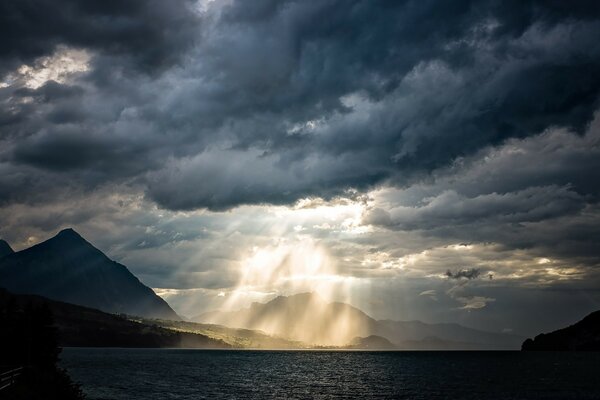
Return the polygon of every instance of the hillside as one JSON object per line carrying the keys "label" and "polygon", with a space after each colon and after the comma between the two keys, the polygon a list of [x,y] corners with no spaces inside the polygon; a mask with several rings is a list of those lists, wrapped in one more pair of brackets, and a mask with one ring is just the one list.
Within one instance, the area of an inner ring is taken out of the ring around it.
{"label": "hillside", "polygon": [[47,306],[50,310],[54,318],[59,344],[68,347],[156,347],[207,348],[227,348],[231,346],[221,340],[211,338],[204,335],[194,333],[173,331],[150,323],[141,323],[130,320],[124,317],[105,313],[101,311],[89,308],[52,300],[34,295],[14,295],[0,288],[0,311],[9,308],[19,308]]}
{"label": "hillside", "polygon": [[[442,351],[453,350],[494,350],[503,349],[503,347],[496,344],[484,343],[460,342],[441,339],[437,337],[426,337],[419,340],[405,340],[398,345],[398,349],[423,350],[438,350]],[[514,349],[513,347],[508,349]]]}
{"label": "hillside", "polygon": [[275,335],[310,344],[332,346],[344,346],[356,337],[369,336],[376,326],[376,321],[361,311],[349,305],[342,303],[328,303],[319,296],[310,292],[287,297],[280,296],[265,304],[253,303],[250,308],[238,311],[222,313],[218,312],[206,313],[193,318],[194,321],[263,331],[271,335]]}
{"label": "hillside", "polygon": [[482,331],[453,323],[445,323],[429,324],[419,321],[403,321],[381,320],[378,324],[378,334],[386,337],[401,348],[414,349],[448,350],[453,349],[480,349],[499,350],[504,349],[511,350],[517,350],[524,338],[515,335]]}
{"label": "hillside", "polygon": [[379,350],[392,350],[397,349],[397,346],[392,343],[387,339],[376,335],[372,335],[367,337],[357,337],[352,340],[349,345],[345,346],[345,348],[350,349]]}
{"label": "hillside", "polygon": [[142,320],[143,323],[152,324],[169,329],[177,331],[201,334],[208,337],[222,341],[235,348],[256,349],[296,349],[308,348],[310,347],[301,342],[289,340],[284,338],[268,335],[263,332],[255,330],[235,328],[231,328],[220,325],[196,323],[192,322],[165,320]]}
{"label": "hillside", "polygon": [[52,299],[94,308],[113,313],[123,313],[147,317],[169,319],[180,319],[164,300],[155,294],[152,289],[144,285],[123,265],[111,260],[72,229],[65,229],[52,238],[32,247],[0,258],[0,286],[14,293],[35,294]]}
{"label": "hillside", "polygon": [[568,327],[549,333],[539,335],[533,339],[527,339],[522,346],[522,350],[527,351],[600,351],[600,310],[590,314],[580,321]]}
{"label": "hillside", "polygon": [[211,312],[202,314],[192,319],[198,322],[263,331],[270,335],[274,335],[316,346],[346,346],[357,338],[364,338],[374,335],[384,338],[395,346],[402,349],[518,349],[523,338],[515,335],[487,332],[469,328],[456,324],[428,324],[418,321],[407,321],[375,320],[360,310],[345,303],[328,302],[312,292],[289,296],[280,296],[265,304],[253,303],[249,308],[231,312]]}
{"label": "hillside", "polygon": [[15,252],[13,250],[10,246],[5,240],[0,240],[0,258],[11,254]]}

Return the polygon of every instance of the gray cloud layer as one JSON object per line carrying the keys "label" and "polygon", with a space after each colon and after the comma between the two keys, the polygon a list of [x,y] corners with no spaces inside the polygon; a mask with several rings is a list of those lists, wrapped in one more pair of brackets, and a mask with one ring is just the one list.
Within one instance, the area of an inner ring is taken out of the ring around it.
{"label": "gray cloud layer", "polygon": [[171,65],[178,60],[180,55],[194,42],[198,19],[191,11],[192,2],[187,0],[176,0],[171,2],[132,0],[123,1],[109,0],[88,0],[84,1],[70,0],[53,1],[45,0],[28,1],[4,2],[0,7],[1,22],[0,33],[3,39],[0,45],[0,71],[6,72],[16,68],[23,64],[30,64],[38,58],[50,54],[60,45],[89,49],[107,55],[119,56],[119,61],[144,72]]}
{"label": "gray cloud layer", "polygon": [[459,242],[485,242],[500,243],[511,249],[532,249],[542,257],[550,256],[565,257],[596,267],[600,258],[597,244],[599,232],[596,227],[600,218],[598,203],[600,184],[600,119],[596,118],[582,135],[558,129],[552,129],[540,135],[523,139],[513,139],[500,146],[491,147],[467,158],[459,159],[450,167],[435,171],[428,180],[403,189],[383,191],[378,200],[364,217],[365,222],[401,231],[418,231],[432,237],[451,238]]}
{"label": "gray cloud layer", "polygon": [[[147,195],[164,207],[175,209],[224,209],[248,203],[288,203],[305,196],[333,197],[351,187],[362,189],[387,181],[404,184],[454,160],[507,138],[535,135],[553,124],[582,130],[597,106],[600,54],[597,4],[566,5],[562,2],[455,2],[443,6],[437,2],[287,1],[236,2],[201,14],[191,2],[64,2],[60,4],[19,2],[3,5],[2,35],[18,39],[2,41],[3,69],[8,74],[23,63],[34,66],[39,57],[52,55],[60,45],[91,52],[90,69],[63,83],[49,81],[38,89],[23,88],[17,73],[9,86],[0,90],[3,147],[1,167],[6,177],[0,197],[4,202],[29,201],[45,185],[69,185],[86,191],[98,185],[136,181],[147,187]],[[48,20],[52,8],[60,10],[56,19]],[[20,173],[10,173],[16,164]]]}

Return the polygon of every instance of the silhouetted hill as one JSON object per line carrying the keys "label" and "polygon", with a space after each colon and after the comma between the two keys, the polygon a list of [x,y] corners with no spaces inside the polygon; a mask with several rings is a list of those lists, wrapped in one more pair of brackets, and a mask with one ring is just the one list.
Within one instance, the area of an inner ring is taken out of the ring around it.
{"label": "silhouetted hill", "polygon": [[176,347],[189,348],[227,348],[231,346],[221,340],[215,339],[197,333],[175,331],[158,326],[149,321],[142,323],[130,320],[121,316],[105,313],[101,311],[85,307],[52,300],[34,295],[14,295],[0,288],[0,311],[9,307],[23,308],[47,306],[54,317],[54,321],[57,331],[58,342],[61,346],[74,347]]}
{"label": "silhouetted hill", "polygon": [[380,350],[392,350],[398,348],[387,339],[380,336],[375,335],[371,335],[367,337],[356,337],[345,347],[351,349],[357,349]]}
{"label": "silhouetted hill", "polygon": [[386,337],[396,344],[401,348],[413,349],[496,349],[517,350],[523,341],[523,337],[516,335],[500,333],[488,332],[466,327],[455,323],[443,323],[429,324],[419,321],[403,321],[381,320],[379,324],[379,334]]}
{"label": "silhouetted hill", "polygon": [[1,240],[0,238],[0,258],[1,258],[7,255],[14,253],[14,252],[10,245],[4,240]]}
{"label": "silhouetted hill", "polygon": [[590,314],[580,321],[570,326],[550,333],[537,335],[534,339],[527,339],[522,346],[522,350],[527,351],[545,350],[554,351],[567,351],[571,350],[588,351],[600,351],[600,310]]}
{"label": "silhouetted hill", "polygon": [[[212,312],[202,314],[192,319],[195,321],[248,329],[261,330],[267,333],[318,346],[345,346],[357,337],[367,337],[375,335],[386,339],[399,348],[408,349],[420,349],[432,346],[448,349],[518,349],[523,338],[518,336],[480,331],[455,324],[428,324],[418,321],[377,321],[360,310],[345,303],[334,302],[328,303],[316,294],[304,293],[287,297],[280,296],[265,304],[253,303],[249,308],[233,312]],[[437,341],[425,340],[434,337]]]}
{"label": "silhouetted hill", "polygon": [[123,313],[148,317],[170,319],[180,319],[164,300],[155,294],[153,290],[143,284],[123,265],[111,260],[72,229],[65,229],[52,238],[30,248],[0,258],[0,286],[16,293],[36,294],[52,299],[99,309],[108,312]]}
{"label": "silhouetted hill", "polygon": [[59,355],[61,350],[58,344],[57,331],[52,313],[46,303],[19,302],[17,298],[2,290],[0,294],[0,372],[11,370],[20,369],[20,373],[13,379],[8,380],[3,379],[0,385],[0,398],[16,400],[52,399],[69,400],[80,400],[85,398],[78,385],[73,383],[67,373],[58,366]]}
{"label": "silhouetted hill", "polygon": [[502,348],[502,347],[495,344],[476,343],[466,342],[459,342],[441,339],[437,337],[426,337],[420,340],[408,340],[401,342],[398,346],[399,349],[421,350],[458,350],[456,349],[465,350],[486,350]]}

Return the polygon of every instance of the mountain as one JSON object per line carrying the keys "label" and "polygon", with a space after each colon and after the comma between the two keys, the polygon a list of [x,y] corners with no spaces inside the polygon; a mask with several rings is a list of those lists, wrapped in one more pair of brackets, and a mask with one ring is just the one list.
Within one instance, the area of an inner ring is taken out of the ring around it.
{"label": "mountain", "polygon": [[419,321],[402,321],[378,320],[379,334],[388,338],[402,348],[423,349],[486,349],[503,350],[518,349],[524,338],[517,335],[489,332],[479,330],[462,326],[455,323],[443,323],[429,324]]}
{"label": "mountain", "polygon": [[369,336],[376,328],[376,321],[361,311],[347,304],[341,303],[328,303],[319,296],[312,293],[303,293],[288,297],[280,296],[265,304],[254,303],[247,309],[234,312],[216,312],[206,313],[194,318],[194,321],[263,331],[271,335],[276,335],[310,344],[333,346],[344,346],[356,337]]}
{"label": "mountain", "polygon": [[[202,348],[230,348],[231,346],[223,341],[197,333],[176,331],[158,326],[153,322],[143,323],[131,320],[112,314],[108,314],[98,310],[52,300],[36,295],[17,295],[0,288],[0,316],[23,313],[31,310],[48,308],[51,312],[57,332],[58,341],[61,346],[78,347],[140,347],[153,348],[157,347]],[[6,334],[20,327],[9,325],[15,321],[9,320],[0,331],[0,339]],[[6,345],[6,340],[0,342]]]}
{"label": "mountain", "polygon": [[316,294],[304,293],[291,296],[280,296],[265,304],[254,303],[247,309],[231,312],[213,312],[205,313],[193,318],[194,321],[263,331],[271,335],[275,335],[303,342],[309,345],[328,346],[346,346],[357,338],[365,338],[374,335],[385,339],[398,348],[405,349],[518,349],[523,338],[515,335],[487,332],[469,328],[456,324],[428,324],[418,321],[406,321],[376,320],[356,308],[344,303],[335,302],[329,303]]}
{"label": "mountain", "polygon": [[540,334],[533,339],[527,339],[522,346],[522,350],[527,351],[567,351],[571,350],[580,351],[600,351],[600,310],[590,314],[580,321],[568,327],[545,334]]}
{"label": "mountain", "polygon": [[153,319],[151,320],[141,320],[142,323],[154,325],[172,330],[183,332],[197,333],[211,338],[220,340],[228,344],[233,348],[256,349],[305,349],[311,347],[299,342],[269,335],[260,331],[237,328],[229,328],[221,325],[207,324],[203,324],[186,321],[160,320]]}
{"label": "mountain", "polygon": [[0,258],[1,258],[7,255],[14,253],[13,249],[10,246],[6,241],[0,239]]}
{"label": "mountain", "polygon": [[397,347],[387,339],[380,336],[374,335],[366,337],[357,337],[352,340],[349,345],[345,346],[345,348],[352,349],[379,350],[390,350],[397,349]]}
{"label": "mountain", "polygon": [[[439,350],[443,351],[452,350],[488,350],[503,349],[503,347],[496,344],[489,344],[465,342],[459,342],[441,339],[437,337],[426,337],[419,340],[408,340],[404,341],[398,345],[398,348],[414,350]],[[514,349],[513,345],[510,349]]]}
{"label": "mountain", "polygon": [[57,300],[93,308],[112,313],[122,313],[153,318],[180,319],[164,300],[155,294],[153,290],[143,284],[123,265],[111,260],[72,229],[65,229],[52,238],[30,248],[0,258],[0,286],[12,292],[34,294]]}

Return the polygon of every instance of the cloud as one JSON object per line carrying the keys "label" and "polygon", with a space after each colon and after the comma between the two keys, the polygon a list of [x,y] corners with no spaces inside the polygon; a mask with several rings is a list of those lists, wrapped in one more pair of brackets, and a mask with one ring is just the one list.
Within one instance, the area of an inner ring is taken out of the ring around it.
{"label": "cloud", "polygon": [[0,8],[0,33],[11,40],[3,40],[0,46],[0,73],[23,64],[28,64],[38,58],[52,54],[57,47],[61,45],[88,49],[126,58],[130,63],[144,71],[167,65],[175,59],[191,44],[192,36],[198,21],[190,7],[192,2],[184,0],[176,0],[167,5],[160,1],[145,1],[131,0],[120,2],[88,1],[84,3],[72,0],[48,1],[37,1],[35,5],[25,2],[5,3]]}
{"label": "cloud", "polygon": [[446,275],[449,279],[453,279],[458,280],[464,278],[468,280],[475,279],[479,277],[481,273],[480,269],[476,268],[473,268],[469,269],[464,269],[453,272],[450,270],[446,270]]}
{"label": "cloud", "polygon": [[496,299],[480,296],[474,296],[470,297],[458,297],[455,299],[463,304],[462,309],[471,310],[479,309],[483,308],[490,302],[496,301],[494,300]]}
{"label": "cloud", "polygon": [[[599,255],[592,244],[598,233],[592,226],[600,217],[598,213],[599,185],[600,135],[598,120],[596,116],[582,136],[563,129],[552,128],[538,135],[521,139],[512,139],[500,145],[486,148],[469,157],[459,158],[451,166],[438,169],[420,182],[400,188],[384,188],[372,194],[374,200],[363,216],[364,223],[396,231],[409,231],[432,238],[449,239],[455,243],[498,243],[512,250],[529,249],[541,257],[569,258],[593,266],[597,265]],[[586,232],[585,236],[574,233],[575,231]]]}
{"label": "cloud", "polygon": [[[366,191],[383,184],[410,185],[433,171],[512,138],[531,137],[554,125],[584,130],[598,104],[600,47],[594,39],[600,28],[591,11],[549,3],[492,5],[483,3],[455,2],[451,7],[433,2],[382,4],[365,1],[263,2],[249,6],[242,2],[197,5],[180,0],[166,6],[161,2],[81,3],[65,0],[59,4],[43,2],[34,9],[22,3],[3,6],[4,37],[17,37],[0,47],[6,78],[0,91],[3,148],[1,161],[36,167],[25,175],[47,174],[56,186],[70,182],[85,190],[133,181],[143,186],[150,199],[169,209],[228,209],[245,204],[290,204],[304,197],[335,198],[349,189]],[[54,61],[64,59],[64,54],[86,54],[85,68],[69,72]],[[51,22],[45,18],[55,6],[62,9],[60,16]],[[577,199],[565,199],[555,208],[577,207]],[[195,189],[174,195],[176,185]],[[13,190],[27,191],[24,183]],[[542,188],[552,187],[552,183],[537,184]],[[220,187],[225,182],[235,190]]]}
{"label": "cloud", "polygon": [[434,301],[438,301],[437,293],[436,290],[428,290],[424,291],[423,290],[420,294],[419,292],[419,296],[425,296]]}
{"label": "cloud", "polygon": [[494,298],[478,295],[474,295],[470,293],[473,289],[470,281],[477,278],[481,272],[477,269],[473,269],[469,270],[462,270],[452,273],[449,269],[446,274],[449,279],[458,280],[458,283],[446,291],[446,293],[451,299],[463,305],[459,309],[466,310],[477,310],[485,308],[488,303],[496,301],[496,299]]}

